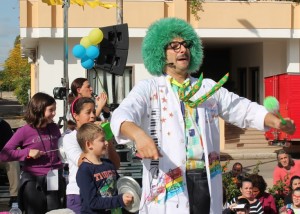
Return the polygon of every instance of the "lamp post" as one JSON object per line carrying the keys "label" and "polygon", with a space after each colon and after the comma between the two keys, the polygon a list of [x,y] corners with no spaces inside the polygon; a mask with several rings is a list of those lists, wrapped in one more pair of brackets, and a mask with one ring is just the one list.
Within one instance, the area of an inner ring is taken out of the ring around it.
{"label": "lamp post", "polygon": [[64,73],[63,77],[61,81],[62,85],[66,88],[66,96],[64,99],[64,109],[63,113],[64,129],[65,131],[67,127],[66,113],[67,115],[68,109],[68,105],[67,101],[69,92],[69,87],[68,68],[68,10],[70,6],[70,0],[64,0],[63,6],[64,18],[64,46],[63,44],[64,50],[63,52],[64,56],[63,67]]}
{"label": "lamp post", "polygon": [[[117,87],[113,90],[115,90],[115,96],[113,96],[114,98],[113,103],[119,103],[125,98],[124,89],[124,77],[122,76],[118,76],[117,78]],[[117,24],[123,24],[123,0],[118,0],[116,1],[117,5]],[[115,82],[116,81],[116,77],[113,73],[113,82]],[[115,85],[114,83],[113,85]]]}

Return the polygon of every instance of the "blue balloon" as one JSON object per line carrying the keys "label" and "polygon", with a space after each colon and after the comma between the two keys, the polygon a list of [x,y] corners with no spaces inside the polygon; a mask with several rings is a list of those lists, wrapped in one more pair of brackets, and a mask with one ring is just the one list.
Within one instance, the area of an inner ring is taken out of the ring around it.
{"label": "blue balloon", "polygon": [[94,65],[94,60],[89,58],[90,57],[85,56],[82,60],[81,58],[81,64],[83,68],[88,69],[92,69]]}
{"label": "blue balloon", "polygon": [[83,46],[79,44],[78,44],[74,46],[72,50],[73,55],[77,58],[78,58],[82,59],[86,54],[86,48]]}
{"label": "blue balloon", "polygon": [[99,49],[95,46],[92,45],[90,46],[86,49],[86,54],[89,58],[94,59],[99,56]]}

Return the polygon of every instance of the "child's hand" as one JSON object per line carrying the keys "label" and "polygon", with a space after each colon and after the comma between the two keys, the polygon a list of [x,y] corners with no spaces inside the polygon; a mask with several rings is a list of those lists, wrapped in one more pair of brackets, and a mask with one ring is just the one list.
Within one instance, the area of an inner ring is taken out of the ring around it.
{"label": "child's hand", "polygon": [[36,149],[30,149],[29,153],[27,158],[31,158],[36,159],[45,154],[44,152]]}
{"label": "child's hand", "polygon": [[133,198],[132,194],[128,193],[124,193],[123,196],[123,201],[125,205],[126,206],[131,205],[129,204],[133,203]]}

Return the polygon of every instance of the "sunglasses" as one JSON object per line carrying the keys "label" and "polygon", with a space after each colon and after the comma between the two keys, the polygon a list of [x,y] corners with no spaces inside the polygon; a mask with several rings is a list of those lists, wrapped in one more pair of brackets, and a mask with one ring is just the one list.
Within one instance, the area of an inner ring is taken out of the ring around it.
{"label": "sunglasses", "polygon": [[293,197],[297,199],[300,199],[300,196],[298,196],[294,194],[293,193]]}
{"label": "sunglasses", "polygon": [[176,41],[168,43],[167,47],[165,48],[170,49],[174,49],[172,50],[177,51],[182,47],[180,46],[184,46],[187,49],[191,48],[193,44],[192,41],[188,40],[184,40],[186,41],[180,41],[182,42]]}

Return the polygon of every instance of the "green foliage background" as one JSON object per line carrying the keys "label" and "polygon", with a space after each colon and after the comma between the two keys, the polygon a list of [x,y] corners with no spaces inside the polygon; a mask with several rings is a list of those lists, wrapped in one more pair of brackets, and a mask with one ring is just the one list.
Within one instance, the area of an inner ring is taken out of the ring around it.
{"label": "green foliage background", "polygon": [[16,96],[19,103],[23,105],[27,105],[29,98],[28,92],[30,89],[30,80],[31,82],[30,73],[30,65],[27,60],[27,58],[22,58],[21,55],[20,37],[19,36],[15,38],[14,47],[10,52],[8,57],[3,65],[4,69],[0,74],[0,89],[3,91],[13,91]]}

